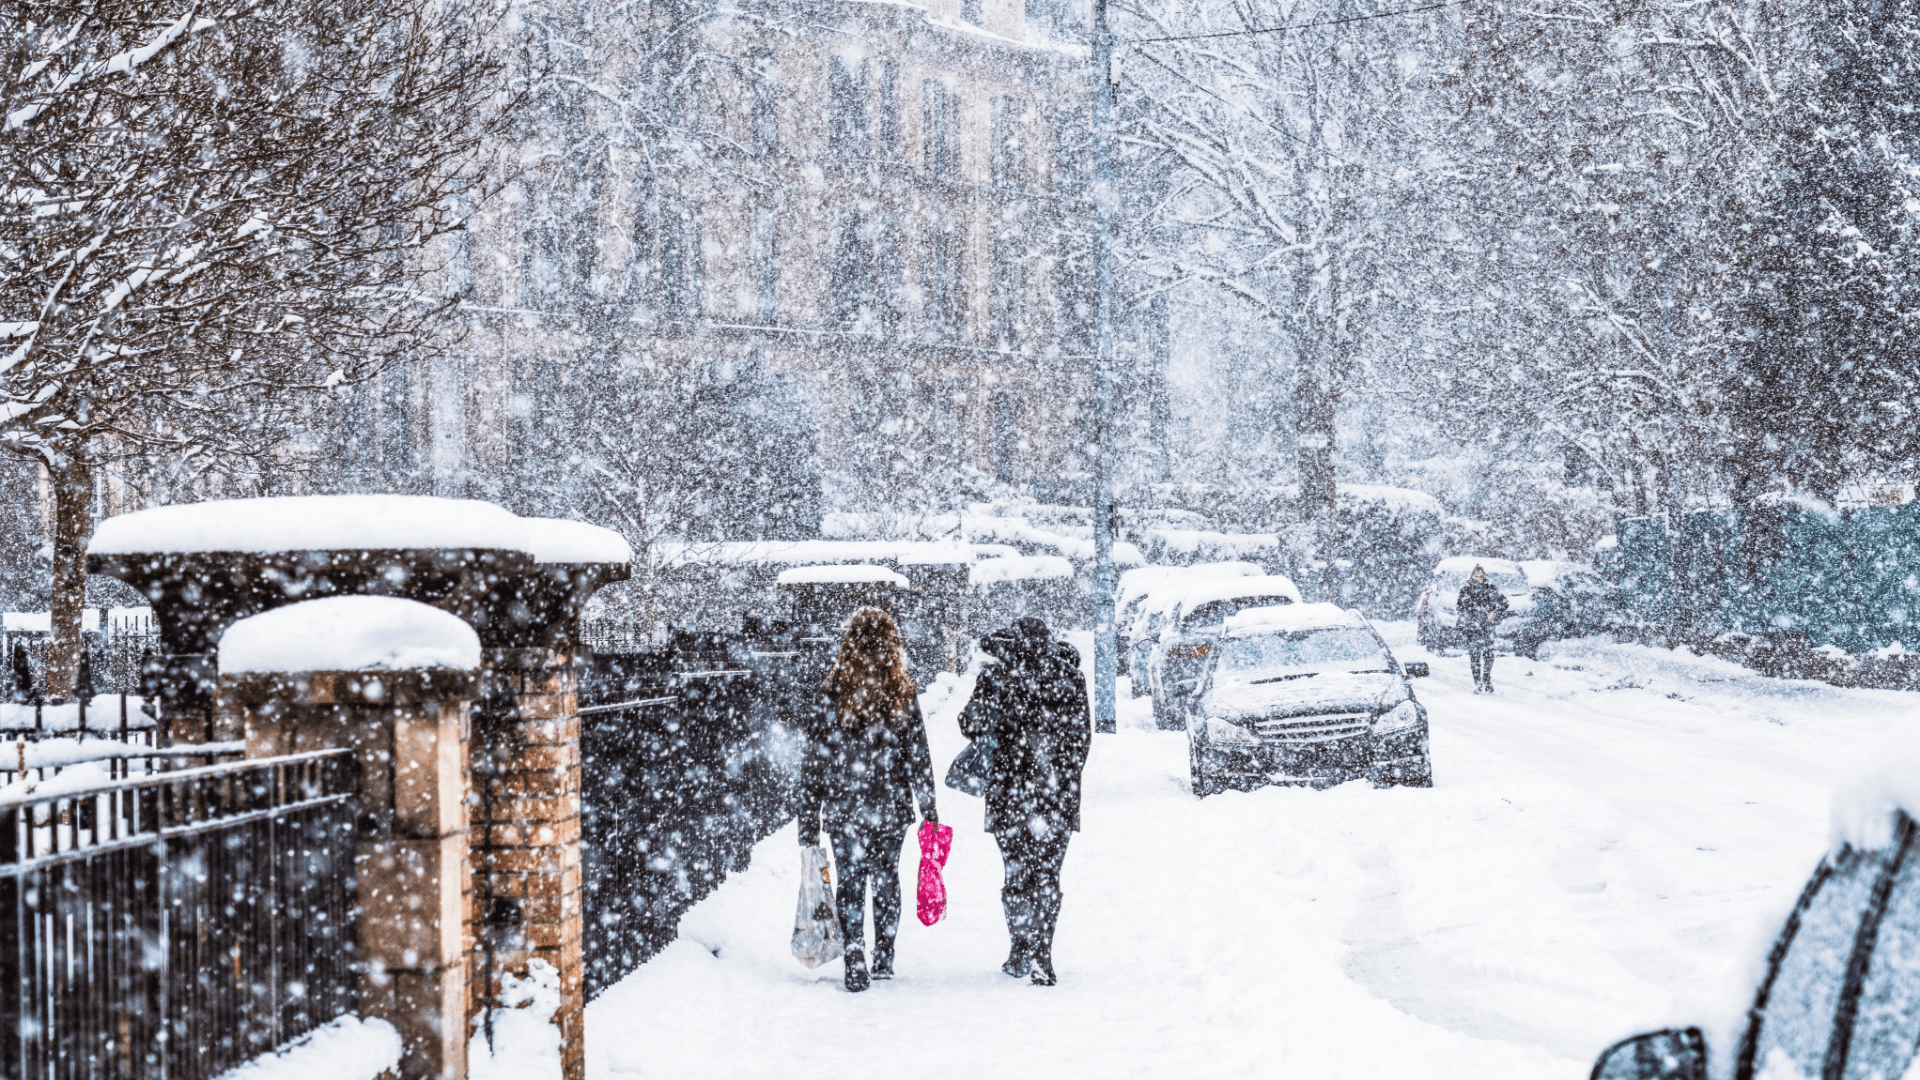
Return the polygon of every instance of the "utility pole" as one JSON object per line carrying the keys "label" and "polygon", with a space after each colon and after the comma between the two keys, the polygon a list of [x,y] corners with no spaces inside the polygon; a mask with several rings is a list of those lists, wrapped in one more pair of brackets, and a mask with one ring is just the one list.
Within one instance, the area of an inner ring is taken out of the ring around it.
{"label": "utility pole", "polygon": [[1094,580],[1095,600],[1093,705],[1096,732],[1116,732],[1117,689],[1116,578],[1113,556],[1117,511],[1114,492],[1115,429],[1113,400],[1114,388],[1112,226],[1117,198],[1113,177],[1113,114],[1117,74],[1106,0],[1093,0],[1093,35],[1091,61],[1092,190],[1095,212],[1093,253],[1096,296],[1094,398],[1095,409],[1094,484],[1092,526],[1095,554]]}

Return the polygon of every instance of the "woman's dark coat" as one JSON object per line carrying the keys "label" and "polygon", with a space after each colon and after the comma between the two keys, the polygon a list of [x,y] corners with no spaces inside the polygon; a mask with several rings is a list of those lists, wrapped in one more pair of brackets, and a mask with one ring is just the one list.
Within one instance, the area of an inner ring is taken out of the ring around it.
{"label": "woman's dark coat", "polygon": [[1091,740],[1092,724],[1086,689],[1075,648],[1054,638],[1039,620],[1023,619],[1013,627],[986,636],[981,646],[992,660],[980,672],[973,695],[958,720],[968,738],[993,737],[995,745],[985,796],[987,831],[998,832],[1040,819],[1052,828],[1080,829],[1081,781]]}
{"label": "woman's dark coat", "polygon": [[934,780],[924,721],[916,700],[905,725],[876,724],[863,730],[850,730],[839,722],[837,703],[831,695],[822,695],[821,708],[814,713],[802,765],[798,816],[802,846],[814,843],[821,826],[830,834],[871,836],[902,833],[914,823],[916,801],[924,817],[936,817]]}
{"label": "woman's dark coat", "polygon": [[1491,645],[1494,635],[1494,624],[1508,613],[1510,605],[1504,594],[1489,581],[1477,581],[1470,579],[1459,591],[1456,603],[1461,633],[1470,644]]}

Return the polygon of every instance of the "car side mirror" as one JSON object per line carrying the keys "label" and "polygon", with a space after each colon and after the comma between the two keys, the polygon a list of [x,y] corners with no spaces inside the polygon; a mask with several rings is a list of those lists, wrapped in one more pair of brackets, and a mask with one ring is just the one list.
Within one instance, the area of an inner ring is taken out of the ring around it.
{"label": "car side mirror", "polygon": [[1590,1080],[1707,1080],[1707,1050],[1701,1030],[1695,1026],[1684,1029],[1666,1029],[1640,1034],[1615,1044],[1601,1054],[1592,1071]]}
{"label": "car side mirror", "polygon": [[1430,668],[1428,662],[1408,662],[1403,664],[1403,668],[1407,677],[1412,678],[1424,678],[1430,676]]}

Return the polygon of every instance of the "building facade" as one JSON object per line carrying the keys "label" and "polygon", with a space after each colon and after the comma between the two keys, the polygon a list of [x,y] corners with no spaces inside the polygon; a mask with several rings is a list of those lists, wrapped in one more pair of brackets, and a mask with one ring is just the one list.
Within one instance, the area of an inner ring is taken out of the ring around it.
{"label": "building facade", "polygon": [[[494,498],[523,511],[608,516],[585,505],[617,489],[643,502],[645,491],[707,483],[706,501],[804,499],[810,483],[843,508],[925,502],[962,475],[1019,483],[1085,474],[1093,354],[1087,62],[1079,4],[1026,8],[1017,0],[898,2],[757,0],[725,9],[676,5],[599,22],[594,5],[536,10],[524,27],[542,77],[510,177],[445,253],[445,286],[466,293],[464,334],[451,355],[399,369],[361,392],[349,455],[373,466],[371,485]],[[782,526],[709,505],[714,534],[805,534],[804,520]],[[819,521],[817,504],[792,515]]]}

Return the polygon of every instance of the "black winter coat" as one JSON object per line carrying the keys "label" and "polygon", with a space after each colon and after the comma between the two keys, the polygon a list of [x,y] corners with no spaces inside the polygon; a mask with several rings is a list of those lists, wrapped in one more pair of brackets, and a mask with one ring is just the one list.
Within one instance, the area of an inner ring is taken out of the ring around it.
{"label": "black winter coat", "polygon": [[1456,603],[1461,633],[1469,643],[1487,645],[1493,641],[1495,623],[1509,612],[1509,601],[1490,581],[1482,582],[1469,579],[1459,592]]}
{"label": "black winter coat", "polygon": [[1016,829],[1038,817],[1052,828],[1080,829],[1081,781],[1091,741],[1092,725],[1087,693],[1075,648],[1055,638],[1036,620],[988,635],[981,646],[994,661],[981,670],[973,694],[958,720],[968,738],[993,737],[996,743],[986,789],[986,829],[992,833]]}
{"label": "black winter coat", "polygon": [[923,817],[937,818],[932,767],[924,721],[916,700],[904,728],[881,724],[862,730],[850,730],[839,722],[837,702],[823,694],[821,707],[813,716],[803,760],[798,811],[800,845],[813,845],[821,828],[834,836],[901,834],[914,823],[916,801]]}

